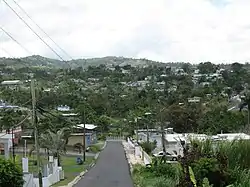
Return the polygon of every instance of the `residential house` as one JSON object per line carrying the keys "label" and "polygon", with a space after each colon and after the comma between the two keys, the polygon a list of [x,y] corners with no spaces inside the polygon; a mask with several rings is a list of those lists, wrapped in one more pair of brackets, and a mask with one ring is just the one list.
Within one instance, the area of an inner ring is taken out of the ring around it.
{"label": "residential house", "polygon": [[194,97],[192,98],[188,98],[188,102],[191,103],[199,103],[201,98],[199,97]]}
{"label": "residential house", "polygon": [[0,154],[4,154],[6,159],[9,159],[9,150],[12,146],[12,136],[11,134],[1,133],[0,134]]}
{"label": "residential house", "polygon": [[61,105],[57,107],[57,110],[61,112],[67,112],[71,110],[69,106],[65,105],[63,105],[65,106]]}
{"label": "residential house", "polygon": [[[84,124],[80,124],[76,126],[75,126],[72,133],[71,134],[68,140],[68,144],[69,146],[73,146],[78,143],[83,144],[83,140],[84,134],[83,132],[84,128]],[[87,147],[91,145],[91,144],[95,144],[97,141],[97,139],[96,130],[95,130],[97,126],[96,126],[92,124],[85,124],[85,147]]]}
{"label": "residential house", "polygon": [[5,81],[2,81],[1,85],[4,86],[8,87],[10,89],[15,90],[19,90],[20,89],[20,85],[24,84],[23,83],[22,81],[18,80],[9,80]]}
{"label": "residential house", "polygon": [[241,140],[239,139],[244,140],[250,140],[250,135],[243,133],[224,133],[226,134],[220,133],[222,134],[219,134],[212,136],[212,140],[215,141],[220,141],[224,140],[228,141]]}

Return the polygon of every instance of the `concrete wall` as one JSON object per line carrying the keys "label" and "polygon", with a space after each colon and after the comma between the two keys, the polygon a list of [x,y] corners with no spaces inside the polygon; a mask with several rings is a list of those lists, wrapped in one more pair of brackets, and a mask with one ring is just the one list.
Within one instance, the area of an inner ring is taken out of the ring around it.
{"label": "concrete wall", "polygon": [[[83,135],[76,134],[75,136],[74,134],[70,136],[68,140],[68,144],[67,145],[73,146],[77,143],[79,143],[83,144]],[[87,147],[92,144],[95,144],[97,142],[97,138],[95,133],[91,135],[86,135],[85,140],[86,144],[86,148]]]}
{"label": "concrete wall", "polygon": [[24,187],[35,187],[36,184],[34,182],[33,174],[28,173],[24,173],[23,178],[25,182],[23,186]]}

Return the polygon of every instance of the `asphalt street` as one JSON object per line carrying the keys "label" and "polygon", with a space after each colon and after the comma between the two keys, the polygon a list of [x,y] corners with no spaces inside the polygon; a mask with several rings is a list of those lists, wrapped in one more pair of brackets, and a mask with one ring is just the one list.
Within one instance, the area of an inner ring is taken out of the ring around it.
{"label": "asphalt street", "polygon": [[76,187],[133,187],[133,183],[130,175],[128,163],[126,159],[124,150],[122,146],[122,142],[120,141],[108,141],[107,144],[106,148],[100,153],[99,157],[95,166],[87,172],[84,176],[75,186]]}

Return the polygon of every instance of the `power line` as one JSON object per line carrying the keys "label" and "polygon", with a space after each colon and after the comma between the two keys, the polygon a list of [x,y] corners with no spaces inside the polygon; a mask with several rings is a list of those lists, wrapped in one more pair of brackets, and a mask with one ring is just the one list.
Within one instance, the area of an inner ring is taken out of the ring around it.
{"label": "power line", "polygon": [[74,59],[63,49],[46,33],[38,24],[34,21],[22,7],[14,0],[12,0],[25,14],[41,31],[56,45],[62,52],[72,60]]}
{"label": "power line", "polygon": [[64,62],[69,66],[70,66],[55,50],[45,41],[42,39],[42,37],[37,34],[34,30],[35,29],[32,29],[28,23],[16,12],[6,1],[7,0],[3,0],[3,1],[15,14],[31,31],[47,46],[50,50]]}
{"label": "power line", "polygon": [[12,55],[5,49],[1,47],[0,48],[1,50],[11,57],[14,56]]}
{"label": "power line", "polygon": [[27,53],[32,54],[31,52],[20,43],[10,34],[4,29],[0,26],[0,29],[14,41],[22,48],[27,52]]}
{"label": "power line", "polygon": [[[15,128],[19,126],[23,123],[24,123],[24,121],[28,119],[29,116],[30,118],[30,114],[26,116],[22,121],[15,125],[10,128]],[[6,135],[7,134],[9,133],[6,133],[1,136],[0,137],[0,138]]]}
{"label": "power line", "polygon": [[66,120],[66,119],[61,116],[58,116],[46,110],[39,106],[37,106],[38,112],[44,116],[47,117],[49,116],[47,116],[42,113],[46,113],[51,115],[51,116],[64,121],[65,122],[72,124],[74,124],[74,125],[76,124],[71,121]]}
{"label": "power line", "polygon": [[[0,29],[8,36],[22,48],[29,54],[32,55],[34,54],[32,53],[25,47],[19,42],[8,32],[0,26]],[[47,62],[45,61],[42,59],[43,60],[40,59],[36,56],[33,57],[39,62],[42,62],[40,63]]]}

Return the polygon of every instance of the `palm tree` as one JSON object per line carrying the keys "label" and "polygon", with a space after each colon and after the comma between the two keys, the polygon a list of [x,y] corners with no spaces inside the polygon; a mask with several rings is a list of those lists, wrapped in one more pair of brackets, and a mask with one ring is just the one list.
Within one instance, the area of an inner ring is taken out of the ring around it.
{"label": "palm tree", "polygon": [[60,156],[66,153],[66,147],[71,131],[71,129],[67,128],[63,128],[55,132],[48,130],[40,136],[39,140],[40,144],[41,147],[46,148],[50,151],[51,151],[54,157],[58,158],[58,164],[60,167]]}

